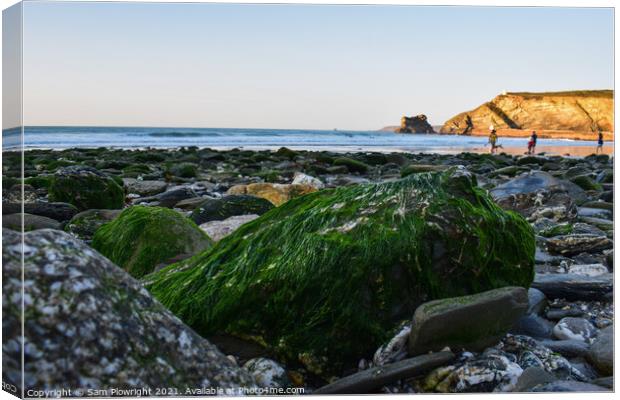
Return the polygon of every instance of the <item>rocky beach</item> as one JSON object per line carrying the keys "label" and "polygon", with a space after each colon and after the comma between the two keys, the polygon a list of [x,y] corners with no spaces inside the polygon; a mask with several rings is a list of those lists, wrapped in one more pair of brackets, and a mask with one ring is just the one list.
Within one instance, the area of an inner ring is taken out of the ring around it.
{"label": "rocky beach", "polygon": [[[112,389],[148,388],[151,395],[244,394],[423,393],[613,391],[613,157],[604,154],[581,157],[468,153],[438,154],[308,151],[287,149],[255,151],[184,147],[176,149],[121,149],[94,148],[24,151],[24,180],[21,186],[21,152],[3,152],[3,380],[31,395],[70,387],[72,395],[107,396]],[[21,301],[25,306],[24,384],[21,388]],[[21,295],[22,219],[24,228],[24,291]]]}

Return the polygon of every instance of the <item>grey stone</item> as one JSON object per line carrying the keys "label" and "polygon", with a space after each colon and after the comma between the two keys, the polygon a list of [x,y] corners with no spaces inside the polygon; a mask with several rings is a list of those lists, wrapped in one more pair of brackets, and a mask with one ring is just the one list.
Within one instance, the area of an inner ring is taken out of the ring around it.
{"label": "grey stone", "polygon": [[527,290],[520,287],[505,287],[472,295],[460,297],[437,300],[422,304],[415,310],[409,341],[409,355],[415,355],[425,353],[429,351],[437,351],[447,346],[454,350],[466,349],[472,351],[479,351],[498,342],[501,338],[526,311],[528,306]]}
{"label": "grey stone", "polygon": [[535,338],[543,339],[552,337],[554,324],[537,315],[525,315],[517,320],[514,326],[510,329],[510,333],[525,335]]}
{"label": "grey stone", "polygon": [[274,360],[260,357],[261,358],[254,358],[248,361],[243,365],[243,369],[249,372],[254,378],[259,387],[280,388],[290,387],[291,385],[284,368]]}
{"label": "grey stone", "polygon": [[22,215],[23,217],[23,231],[29,231],[41,229],[60,229],[61,225],[58,221],[44,216],[28,214],[29,213],[19,213],[15,214],[3,215],[2,220],[2,227],[18,231],[22,231]]}
{"label": "grey stone", "polygon": [[[74,215],[78,213],[78,209],[71,204],[62,202],[46,202],[39,201],[35,202],[30,202],[24,203],[24,212],[30,214],[43,216],[62,222],[71,219]],[[3,214],[12,214],[21,212],[21,203],[3,203]]]}
{"label": "grey stone", "polygon": [[607,377],[603,377],[592,380],[591,383],[600,386],[613,390],[614,384],[613,380],[613,376],[605,376]]}
{"label": "grey stone", "polygon": [[233,216],[221,221],[211,221],[204,223],[199,226],[215,243],[232,233],[244,224],[257,218],[260,216],[253,214],[248,215],[243,215]]}
{"label": "grey stone", "polygon": [[548,302],[544,293],[539,290],[535,288],[528,288],[528,305],[527,314],[538,314],[538,315],[542,314],[548,305]]}
{"label": "grey stone", "polygon": [[132,178],[123,178],[124,185],[127,189],[127,193],[133,193],[137,194],[141,196],[150,196],[155,195],[161,193],[165,191],[168,185],[166,182],[155,180],[140,180]]}
{"label": "grey stone", "polygon": [[549,383],[558,379],[553,375],[541,368],[537,367],[527,367],[519,377],[515,386],[512,392],[526,392],[537,385]]}
{"label": "grey stone", "polygon": [[360,394],[367,393],[372,390],[398,380],[418,375],[430,370],[446,364],[454,358],[454,354],[450,352],[439,352],[437,353],[423,355],[403,360],[389,365],[371,368],[345,377],[320,388],[313,392],[315,394]]}
{"label": "grey stone", "polygon": [[570,380],[566,380],[562,381],[557,381],[536,386],[529,391],[532,392],[605,392],[610,390],[607,388],[592,384],[583,382],[579,382]]}
{"label": "grey stone", "polygon": [[601,373],[607,375],[613,375],[613,359],[614,361],[613,352],[614,343],[613,336],[613,326],[609,326],[609,327],[602,329],[596,339],[590,347],[590,351],[587,358],[590,363]]}
{"label": "grey stone", "polygon": [[563,298],[567,300],[607,300],[607,295],[613,291],[613,275],[609,274],[601,275],[594,277],[572,274],[536,274],[532,286],[542,291],[548,298],[553,299]]}
{"label": "grey stone", "polygon": [[179,202],[186,199],[197,197],[197,195],[194,190],[186,187],[181,187],[164,192],[153,196],[140,198],[134,200],[133,204],[152,203],[155,205],[163,207],[172,208]]}
{"label": "grey stone", "polygon": [[589,321],[583,318],[573,317],[565,317],[558,322],[553,329],[553,333],[555,337],[561,340],[580,340],[589,343],[593,337],[597,335],[598,331]]}
{"label": "grey stone", "polygon": [[[54,389],[116,388],[125,389],[141,387],[152,388],[176,388],[179,394],[186,395],[188,389],[220,387],[225,390],[236,390],[242,387],[256,387],[253,378],[220,353],[218,349],[185,325],[151,296],[139,283],[106,258],[65,232],[53,230],[40,230],[24,234],[24,262],[22,270],[22,235],[4,229],[3,234],[3,378],[21,389],[21,326],[22,282],[24,293],[23,301],[26,318],[24,322],[24,379],[25,389],[49,390]],[[112,393],[102,393],[101,396],[112,397]]]}
{"label": "grey stone", "polygon": [[590,234],[576,234],[572,235],[566,235],[556,236],[548,239],[546,243],[548,248],[551,253],[559,254],[565,256],[569,256],[578,254],[582,252],[599,252],[613,247],[613,242],[605,236],[594,235]]}
{"label": "grey stone", "polygon": [[582,357],[588,354],[589,349],[589,345],[583,341],[579,340],[545,340],[540,342],[541,344],[554,352],[558,353],[565,357]]}

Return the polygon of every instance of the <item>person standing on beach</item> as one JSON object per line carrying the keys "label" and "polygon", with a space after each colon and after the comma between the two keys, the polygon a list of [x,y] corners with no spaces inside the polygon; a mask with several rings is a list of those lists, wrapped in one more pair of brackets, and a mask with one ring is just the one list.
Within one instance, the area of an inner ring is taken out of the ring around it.
{"label": "person standing on beach", "polygon": [[493,126],[491,125],[489,129],[490,129],[491,133],[490,134],[488,143],[492,146],[490,150],[491,154],[495,154],[497,147],[497,140],[498,138],[497,133]]}
{"label": "person standing on beach", "polygon": [[601,130],[599,130],[598,133],[598,145],[596,149],[596,153],[602,152],[603,144],[604,144],[603,139],[603,135]]}
{"label": "person standing on beach", "polygon": [[536,131],[533,131],[531,137],[532,142],[533,140],[533,144],[531,154],[535,154],[535,149],[537,142],[537,135]]}

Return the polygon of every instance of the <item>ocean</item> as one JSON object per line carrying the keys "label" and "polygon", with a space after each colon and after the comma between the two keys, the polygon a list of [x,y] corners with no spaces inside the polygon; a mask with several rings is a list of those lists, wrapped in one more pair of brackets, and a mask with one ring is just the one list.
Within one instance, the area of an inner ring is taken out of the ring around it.
{"label": "ocean", "polygon": [[[347,152],[366,151],[391,152],[442,153],[456,153],[464,151],[481,152],[488,151],[487,137],[426,134],[396,134],[391,132],[371,131],[344,131],[276,129],[194,128],[128,127],[73,127],[31,126],[24,128],[24,149],[61,149],[77,147],[140,148],[176,148],[184,146],[194,146],[221,149],[240,148],[252,150],[276,149],[282,146],[297,150],[323,150]],[[539,139],[537,150],[558,154],[584,155],[594,152],[597,143],[592,141],[577,141],[557,139]],[[499,142],[507,152],[523,154],[527,146],[527,138],[500,138]],[[20,128],[3,130],[3,150],[17,149],[20,143]],[[606,143],[605,153],[613,152],[613,143]]]}

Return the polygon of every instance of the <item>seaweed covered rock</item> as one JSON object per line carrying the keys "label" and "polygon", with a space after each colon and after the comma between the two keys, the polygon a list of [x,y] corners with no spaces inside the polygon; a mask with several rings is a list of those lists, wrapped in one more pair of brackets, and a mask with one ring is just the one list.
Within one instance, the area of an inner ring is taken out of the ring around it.
{"label": "seaweed covered rock", "polygon": [[195,208],[191,215],[191,219],[198,224],[202,224],[207,222],[224,220],[233,216],[257,214],[255,215],[261,215],[273,208],[273,204],[269,201],[260,197],[245,195],[230,195],[217,199],[205,199],[199,206]]}
{"label": "seaweed covered rock", "polygon": [[93,247],[135,277],[140,277],[153,271],[157,265],[170,259],[181,255],[191,256],[209,247],[212,243],[208,236],[190,220],[177,212],[166,208],[158,207],[134,206],[124,210],[119,216],[109,223],[103,225],[95,233],[92,243]]}
{"label": "seaweed covered rock", "polygon": [[[24,390],[72,390],[74,395],[80,395],[74,390],[99,389],[103,391],[90,394],[99,397],[113,397],[123,393],[110,391],[150,387],[153,394],[157,388],[175,388],[179,395],[188,395],[186,391],[201,388],[218,388],[235,390],[256,385],[250,375],[227,358],[214,346],[181,322],[143,289],[139,283],[104,257],[68,234],[58,230],[40,230],[22,235],[8,230],[3,230],[3,380],[21,392],[22,372],[21,320],[22,290],[26,317],[24,321]],[[22,270],[22,236],[27,249]]]}
{"label": "seaweed covered rock", "polygon": [[288,360],[300,359],[307,365],[314,364],[332,370],[355,363],[386,340],[397,322],[410,317],[421,303],[434,299],[459,296],[505,286],[529,286],[532,280],[535,248],[533,231],[522,217],[499,208],[484,191],[476,186],[474,177],[465,171],[452,170],[442,173],[421,173],[396,181],[378,184],[367,184],[320,191],[292,200],[243,226],[212,248],[190,259],[173,265],[146,278],[145,283],[152,293],[183,320],[202,334],[224,331],[228,333],[258,338]]}
{"label": "seaweed covered rock", "polygon": [[123,211],[119,210],[108,210],[104,209],[100,210],[92,209],[77,213],[65,226],[63,230],[78,238],[88,242],[91,241],[96,231],[104,224],[111,221],[119,215]]}
{"label": "seaweed covered rock", "polygon": [[124,193],[122,188],[112,179],[94,168],[82,166],[70,166],[58,170],[52,177],[49,188],[49,197],[51,201],[58,202],[66,202],[75,205],[79,210],[94,209],[119,209],[123,207],[124,201]]}

